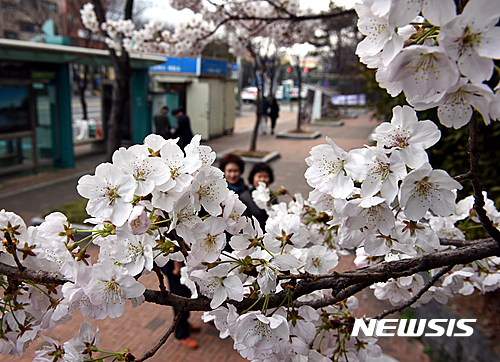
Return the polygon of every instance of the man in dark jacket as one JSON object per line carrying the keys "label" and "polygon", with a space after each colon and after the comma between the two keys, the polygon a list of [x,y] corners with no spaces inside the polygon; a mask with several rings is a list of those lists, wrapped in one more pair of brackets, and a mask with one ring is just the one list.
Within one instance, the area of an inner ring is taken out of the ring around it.
{"label": "man in dark jacket", "polygon": [[172,138],[171,137],[170,130],[170,125],[168,117],[168,107],[164,106],[163,106],[159,112],[154,116],[155,130],[156,134],[160,135],[166,139]]}
{"label": "man in dark jacket", "polygon": [[183,150],[186,145],[190,143],[191,139],[193,138],[193,134],[190,125],[190,121],[188,116],[184,114],[184,112],[180,109],[172,110],[172,114],[177,118],[178,122],[175,133],[175,136],[180,138],[180,146]]}
{"label": "man in dark jacket", "polygon": [[271,120],[271,135],[273,135],[276,124],[277,119],[279,116],[279,111],[280,109],[277,100],[274,98],[272,98],[270,104],[270,109],[269,116]]}

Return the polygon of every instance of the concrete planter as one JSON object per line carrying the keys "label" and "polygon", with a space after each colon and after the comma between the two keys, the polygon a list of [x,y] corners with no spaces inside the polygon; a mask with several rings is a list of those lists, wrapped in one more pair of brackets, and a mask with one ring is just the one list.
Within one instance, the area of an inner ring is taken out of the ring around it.
{"label": "concrete planter", "polygon": [[319,131],[315,131],[310,133],[294,133],[289,131],[294,131],[292,130],[286,130],[284,131],[278,132],[276,135],[277,138],[284,138],[305,139],[313,139],[317,138],[321,136],[321,134]]}

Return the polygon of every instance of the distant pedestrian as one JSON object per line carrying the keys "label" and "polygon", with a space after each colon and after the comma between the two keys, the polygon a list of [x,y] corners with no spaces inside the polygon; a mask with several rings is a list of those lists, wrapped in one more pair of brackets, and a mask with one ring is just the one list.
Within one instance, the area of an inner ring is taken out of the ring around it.
{"label": "distant pedestrian", "polygon": [[183,149],[190,143],[193,135],[190,124],[190,120],[188,116],[184,114],[183,109],[176,109],[171,112],[178,120],[178,124],[175,130],[175,137],[180,137],[180,147]]}
{"label": "distant pedestrian", "polygon": [[170,129],[170,125],[168,117],[168,112],[169,108],[165,106],[163,106],[158,113],[157,113],[154,118],[155,128],[156,135],[157,134],[161,136],[166,139],[170,139],[171,137]]}
{"label": "distant pedestrian", "polygon": [[280,108],[279,107],[278,102],[275,98],[271,98],[270,107],[269,116],[271,120],[271,135],[274,135],[274,130],[276,125],[277,119],[279,116],[279,112]]}
{"label": "distant pedestrian", "polygon": [[262,111],[261,120],[261,134],[265,135],[267,131],[267,119],[269,108],[269,102],[266,97],[263,97]]}

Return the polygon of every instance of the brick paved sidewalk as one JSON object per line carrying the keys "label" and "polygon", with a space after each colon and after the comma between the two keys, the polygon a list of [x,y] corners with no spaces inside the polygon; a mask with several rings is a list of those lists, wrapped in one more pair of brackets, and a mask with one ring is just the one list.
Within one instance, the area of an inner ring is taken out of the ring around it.
{"label": "brick paved sidewalk", "polygon": [[[346,150],[363,146],[377,123],[371,120],[367,114],[360,114],[358,118],[344,119],[345,125],[340,127],[320,126],[307,126],[312,130],[318,130],[323,134],[320,138],[311,140],[279,139],[269,135],[259,135],[257,146],[257,150],[280,151],[280,158],[271,162],[275,175],[275,181],[270,189],[275,189],[282,185],[286,187],[293,193],[300,192],[306,197],[311,189],[307,184],[303,176],[307,167],[304,161],[312,147],[325,142],[325,136],[329,136],[341,147]],[[77,160],[76,168],[71,170],[60,170],[6,182],[0,182],[0,207],[18,213],[26,220],[38,215],[49,207],[78,199],[75,188],[80,175],[87,172],[93,173],[93,169],[104,159],[102,155],[96,155]],[[107,350],[130,348],[135,356],[139,357],[153,346],[168,328],[173,317],[172,308],[148,304],[134,309],[128,303],[124,316],[117,320],[106,319],[102,321],[88,320],[94,327],[99,326],[101,342],[100,348]],[[201,334],[193,335],[200,343],[200,348],[194,351],[177,344],[171,338],[150,361],[230,362],[244,360],[232,349],[232,339],[220,340],[217,331],[211,325],[202,324]],[[205,142],[218,152],[233,148],[246,150],[250,142],[250,131],[253,127],[255,116],[251,113],[246,113],[236,121],[234,134]],[[401,338],[388,338],[379,340],[385,353],[402,362],[429,361],[422,352],[423,348],[419,342]],[[361,303],[357,316],[363,315],[372,316],[387,308],[387,304],[375,299],[372,292],[368,290],[358,295]],[[78,311],[72,321],[62,326],[55,327],[47,336],[64,341],[77,335],[79,326],[84,319]],[[278,120],[277,131],[295,128],[296,112],[287,112],[286,107],[282,107],[281,116]],[[32,361],[35,350],[43,344],[43,339],[38,339],[33,343],[20,361]],[[147,288],[158,289],[155,275],[140,278]],[[344,270],[353,269],[352,258],[343,258],[340,268]],[[201,313],[192,313],[191,321],[199,321]],[[0,356],[0,362],[15,360],[10,357]],[[248,164],[246,175],[250,168]]]}

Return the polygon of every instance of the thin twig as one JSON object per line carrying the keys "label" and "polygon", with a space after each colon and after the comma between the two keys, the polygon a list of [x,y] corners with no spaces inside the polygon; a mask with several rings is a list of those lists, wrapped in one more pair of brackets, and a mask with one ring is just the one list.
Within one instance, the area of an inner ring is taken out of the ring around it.
{"label": "thin twig", "polygon": [[181,251],[185,258],[187,258],[188,254],[188,250],[190,250],[189,246],[187,245],[183,239],[184,238],[179,237],[174,229],[173,231],[172,229],[172,234],[173,234],[175,239],[178,241]]}
{"label": "thin twig", "polygon": [[166,288],[165,286],[163,273],[162,273],[160,268],[155,262],[154,265],[153,269],[157,276],[159,283],[159,287],[161,292],[164,293],[166,292]]}
{"label": "thin twig", "polygon": [[17,248],[10,235],[9,232],[4,232],[4,235],[7,241],[6,249],[13,257],[16,264],[18,268],[22,271],[26,269],[26,267],[22,265],[17,256]]}
{"label": "thin twig", "polygon": [[373,318],[378,320],[382,319],[388,315],[394,313],[399,312],[415,303],[422,295],[430,289],[430,287],[434,285],[440,277],[449,272],[455,265],[450,265],[445,267],[438,272],[425,286],[416,294],[406,302],[399,306],[389,310],[386,310],[382,313]]}
{"label": "thin twig", "polygon": [[169,337],[173,332],[174,331],[176,326],[181,318],[183,314],[183,312],[179,312],[175,317],[173,322],[169,329],[156,345],[150,350],[144,354],[145,355],[140,358],[136,359],[137,362],[141,362],[153,356],[165,343]]}
{"label": "thin twig", "polygon": [[472,180],[474,176],[472,172],[470,171],[467,172],[467,173],[455,176],[456,177],[452,177],[457,181],[468,180]]}

